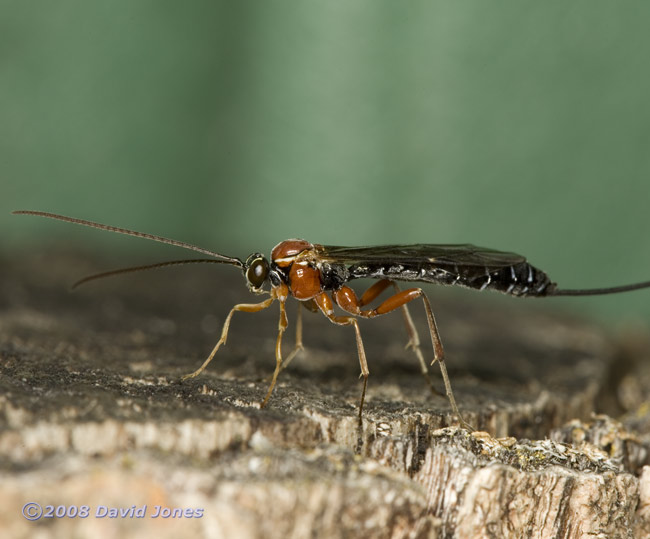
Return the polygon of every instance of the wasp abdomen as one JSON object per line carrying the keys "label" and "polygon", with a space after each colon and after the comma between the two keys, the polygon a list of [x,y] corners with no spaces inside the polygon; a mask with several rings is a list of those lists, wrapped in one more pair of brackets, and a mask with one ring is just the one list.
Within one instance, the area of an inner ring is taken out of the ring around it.
{"label": "wasp abdomen", "polygon": [[517,264],[497,269],[486,267],[482,273],[478,270],[470,272],[474,275],[467,275],[463,282],[459,284],[478,290],[490,289],[514,296],[544,296],[550,294],[555,290],[556,286],[549,278],[546,273],[525,262]]}
{"label": "wasp abdomen", "polygon": [[555,291],[556,287],[544,272],[525,262],[505,266],[485,265],[440,264],[436,266],[429,264],[357,264],[350,266],[348,270],[350,279],[367,277],[406,281],[417,281],[437,284],[461,286],[478,290],[494,290],[514,296],[541,296],[550,295]]}

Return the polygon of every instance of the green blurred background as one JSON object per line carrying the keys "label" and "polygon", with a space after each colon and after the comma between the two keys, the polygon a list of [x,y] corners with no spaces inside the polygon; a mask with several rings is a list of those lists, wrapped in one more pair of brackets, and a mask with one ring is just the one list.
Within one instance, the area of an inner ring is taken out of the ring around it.
{"label": "green blurred background", "polygon": [[[650,279],[650,3],[595,0],[573,2],[297,1],[31,1],[0,1],[0,239],[4,251],[15,256],[34,244],[52,240],[82,242],[102,252],[149,248],[143,242],[34,218],[10,216],[11,209],[48,210],[173,237],[240,257],[256,249],[268,253],[276,242],[293,236],[329,244],[468,242],[522,253],[566,288],[605,286]],[[640,317],[650,321],[650,290],[614,297],[556,301],[618,320]],[[180,253],[154,245],[164,260]]]}

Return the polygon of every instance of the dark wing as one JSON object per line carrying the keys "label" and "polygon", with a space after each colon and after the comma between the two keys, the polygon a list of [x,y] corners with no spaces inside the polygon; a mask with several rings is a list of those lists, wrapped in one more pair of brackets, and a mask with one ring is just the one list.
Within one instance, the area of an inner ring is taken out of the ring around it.
{"label": "dark wing", "polygon": [[469,244],[436,245],[432,244],[414,244],[410,245],[388,245],[363,247],[315,246],[319,260],[329,265],[328,271],[345,277],[342,281],[360,278],[389,279],[400,281],[413,281],[462,286],[479,290],[490,289],[517,296],[533,295],[537,296],[549,294],[555,287],[546,274],[526,262],[525,257],[517,254],[479,247]]}
{"label": "dark wing", "polygon": [[390,245],[355,247],[327,246],[317,246],[320,258],[331,263],[354,264],[375,264],[384,262],[388,264],[420,265],[451,266],[459,265],[498,268],[505,267],[526,262],[525,257],[514,253],[504,252],[476,246],[469,244],[449,244],[445,245],[429,244],[414,244],[410,245]]}

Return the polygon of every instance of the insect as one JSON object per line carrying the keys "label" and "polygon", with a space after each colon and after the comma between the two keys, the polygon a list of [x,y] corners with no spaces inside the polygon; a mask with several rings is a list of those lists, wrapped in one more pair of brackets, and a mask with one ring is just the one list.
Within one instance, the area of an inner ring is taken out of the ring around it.
{"label": "insect", "polygon": [[[259,303],[236,304],[225,319],[220,338],[207,358],[197,370],[184,376],[183,380],[197,376],[207,367],[221,346],[225,345],[231,320],[235,312],[258,312],[279,301],[280,315],[275,349],[276,363],[269,387],[261,407],[266,405],[271,396],[279,374],[302,348],[302,326],[299,309],[295,347],[284,361],[281,350],[282,337],[288,325],[285,305],[289,297],[294,297],[304,307],[313,312],[320,312],[335,325],[352,326],[355,333],[357,349],[363,383],[359,407],[359,422],[361,422],[369,372],[367,360],[356,317],[372,318],[402,309],[409,337],[409,346],[417,356],[421,370],[431,388],[437,393],[428,376],[427,364],[421,351],[418,334],[407,307],[410,302],[420,299],[424,307],[433,349],[432,365],[438,362],[450,407],[463,426],[472,429],[463,419],[456,403],[447,371],[443,347],[429,300],[421,288],[417,287],[401,290],[396,281],[455,285],[478,290],[493,290],[519,297],[577,296],[617,293],[650,287],[650,281],[621,286],[592,289],[560,289],[544,272],[529,264],[523,256],[466,244],[444,245],[424,244],[353,247],[325,246],[298,239],[283,240],[272,249],[270,260],[258,252],[243,260],[228,256],[183,242],[145,233],[46,212],[21,210],[12,213],[39,216],[164,243],[208,255],[208,259],[177,260],[114,270],[88,276],[75,283],[73,287],[91,280],[124,273],[174,265],[194,263],[215,263],[233,265],[242,270],[249,290],[254,294],[270,296]],[[378,279],[359,297],[346,283],[358,278]],[[390,287],[393,293],[373,309],[368,306]],[[335,305],[347,314],[335,314]]]}

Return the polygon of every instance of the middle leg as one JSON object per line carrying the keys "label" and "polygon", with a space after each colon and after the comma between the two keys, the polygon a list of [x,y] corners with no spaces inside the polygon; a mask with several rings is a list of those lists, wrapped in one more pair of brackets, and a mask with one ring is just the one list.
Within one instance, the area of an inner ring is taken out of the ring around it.
{"label": "middle leg", "polygon": [[324,291],[314,298],[314,302],[327,318],[336,325],[352,325],[355,331],[355,334],[361,371],[361,376],[364,380],[363,385],[359,408],[359,425],[361,428],[362,422],[362,414],[367,386],[369,371],[364,347],[356,318],[349,316],[338,316],[334,314],[334,307],[331,299]]}
{"label": "middle leg", "polygon": [[444,359],[444,352],[433,313],[429,301],[421,288],[415,288],[402,291],[391,296],[374,309],[362,310],[355,293],[350,287],[344,286],[332,293],[334,300],[342,309],[355,315],[367,318],[371,318],[386,314],[418,298],[422,298],[430,331],[430,335],[434,352],[434,358],[431,364],[438,362],[444,382],[447,397],[453,412],[459,419],[460,424],[469,430],[474,430],[463,418],[459,411],[453,394]]}

